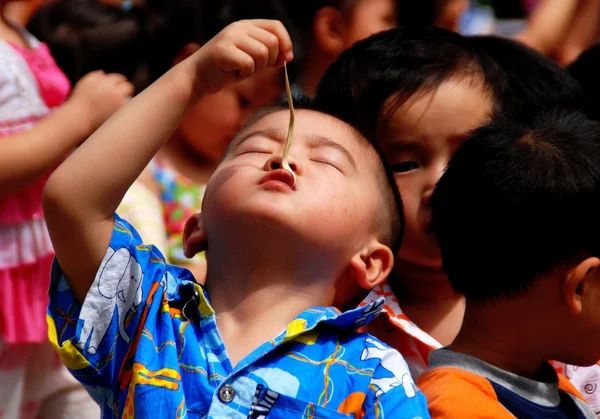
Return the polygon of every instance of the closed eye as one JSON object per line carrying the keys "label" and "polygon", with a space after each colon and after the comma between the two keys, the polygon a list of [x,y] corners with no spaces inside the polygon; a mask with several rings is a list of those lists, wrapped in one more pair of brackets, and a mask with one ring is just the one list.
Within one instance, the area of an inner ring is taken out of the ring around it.
{"label": "closed eye", "polygon": [[395,173],[403,173],[410,172],[410,171],[418,169],[420,166],[417,162],[413,161],[407,161],[403,162],[400,162],[392,165],[392,171]]}
{"label": "closed eye", "polygon": [[311,161],[321,164],[330,166],[343,173],[341,169],[331,162],[326,160],[316,159],[311,159]]}
{"label": "closed eye", "polygon": [[250,149],[248,150],[246,150],[239,153],[239,155],[254,154],[272,154],[272,151],[268,150]]}

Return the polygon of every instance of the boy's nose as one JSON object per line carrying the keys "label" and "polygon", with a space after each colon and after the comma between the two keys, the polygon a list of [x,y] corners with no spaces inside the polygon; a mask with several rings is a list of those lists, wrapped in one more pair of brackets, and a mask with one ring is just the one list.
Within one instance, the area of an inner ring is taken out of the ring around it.
{"label": "boy's nose", "polygon": [[[267,161],[265,169],[268,170],[273,170],[282,169],[282,155],[274,155]],[[288,162],[290,167],[294,173],[298,174],[299,167],[297,161],[290,155],[288,155]]]}

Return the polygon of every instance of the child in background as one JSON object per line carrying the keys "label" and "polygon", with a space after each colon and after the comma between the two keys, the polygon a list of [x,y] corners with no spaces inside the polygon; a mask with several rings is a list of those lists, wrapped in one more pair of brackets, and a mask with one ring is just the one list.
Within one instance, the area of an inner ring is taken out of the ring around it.
{"label": "child in background", "polygon": [[350,126],[323,113],[299,109],[296,116],[295,137],[289,156],[290,171],[283,170],[282,154],[290,116],[287,107],[260,112],[238,135],[209,182],[201,213],[187,220],[184,239],[186,256],[206,248],[210,261],[205,291],[186,270],[167,264],[156,248],[144,245],[134,228],[113,213],[123,195],[185,114],[201,98],[266,68],[281,66],[293,57],[291,40],[280,22],[264,20],[235,22],[131,101],[129,105],[107,122],[55,172],[45,188],[44,205],[57,257],[51,289],[50,321],[63,360],[103,406],[104,417],[220,417],[237,418],[364,417],[429,418],[424,399],[414,386],[402,356],[375,339],[354,331],[380,310],[382,301],[343,313],[390,272],[402,229],[401,203],[393,182],[373,146]]}
{"label": "child in background", "polygon": [[[42,209],[42,190],[49,174],[71,150],[79,144],[124,103],[132,88],[123,76],[98,73],[89,74],[76,86],[70,99],[63,103],[70,90],[70,84],[53,60],[46,45],[40,43],[25,30],[2,17],[0,26],[0,301],[0,415],[9,418],[29,417],[64,418],[78,414],[98,415],[97,407],[61,364],[47,340],[46,309],[48,302],[47,292],[51,262],[54,255],[47,232]],[[6,1],[0,1],[0,10],[6,5]]]}
{"label": "child in background", "polygon": [[327,111],[357,127],[375,142],[394,172],[397,185],[403,197],[406,220],[406,234],[392,273],[385,285],[376,288],[366,303],[382,296],[386,297],[385,314],[369,325],[368,331],[400,351],[406,357],[415,379],[426,368],[429,351],[451,343],[461,327],[465,301],[451,287],[443,270],[437,240],[431,228],[430,201],[433,189],[454,151],[472,130],[485,124],[496,114],[507,113],[529,123],[541,109],[555,107],[578,108],[584,105],[585,98],[578,84],[554,63],[527,48],[509,40],[490,37],[469,38],[446,30],[433,28],[402,28],[388,31],[360,42],[340,56],[327,72],[319,86],[316,101]]}
{"label": "child in background", "polygon": [[[143,174],[126,195],[117,211],[137,229],[144,238],[158,247],[171,263],[185,266],[193,272],[198,279],[204,278],[206,268],[204,253],[198,254],[191,261],[183,255],[182,235],[185,222],[191,215],[199,211],[207,182],[234,136],[251,113],[263,106],[270,104],[278,99],[284,87],[284,78],[281,69],[270,68],[253,76],[236,85],[227,86],[216,94],[204,97],[188,112],[170,138]],[[242,0],[230,0],[223,2],[192,2],[185,0],[173,0],[160,7],[151,5],[156,22],[151,44],[156,51],[156,56],[150,60],[152,77],[157,76],[171,65],[188,57],[228,24],[236,20],[256,17],[272,18],[286,22],[286,15],[276,1],[264,0],[249,2]],[[293,73],[293,64],[289,69]]]}
{"label": "child in background", "polygon": [[302,35],[301,42],[295,42],[295,55],[302,58],[301,78],[298,86],[307,94],[313,96],[316,92],[316,86],[327,68],[339,55],[343,51],[358,41],[371,35],[398,26],[398,0],[308,0],[304,1],[290,0],[284,0],[283,3],[294,23]]}
{"label": "child in background", "polygon": [[544,114],[528,128],[502,117],[475,132],[456,152],[434,191],[431,201],[433,226],[438,237],[444,268],[452,287],[467,299],[462,329],[450,347],[431,352],[429,367],[419,378],[433,418],[536,418],[595,419],[595,413],[566,378],[558,376],[548,361],[555,359],[571,365],[592,365],[600,358],[600,220],[600,125],[573,111]]}
{"label": "child in background", "polygon": [[126,11],[116,7],[107,5],[97,0],[60,0],[42,6],[27,24],[28,31],[48,45],[56,62],[73,84],[80,80],[84,75],[92,71],[101,70],[106,72],[123,74],[134,85],[136,93],[142,90],[151,82],[146,57],[150,49],[146,21],[150,13],[146,8],[136,7]]}

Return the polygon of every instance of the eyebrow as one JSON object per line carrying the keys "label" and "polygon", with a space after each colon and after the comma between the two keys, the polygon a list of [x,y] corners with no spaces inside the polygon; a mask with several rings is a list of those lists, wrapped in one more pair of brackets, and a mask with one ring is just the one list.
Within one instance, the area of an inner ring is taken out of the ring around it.
{"label": "eyebrow", "polygon": [[[332,148],[342,153],[352,166],[355,171],[358,168],[355,160],[347,149],[341,145],[329,138],[318,134],[311,134],[306,138],[309,144],[309,148],[313,149],[318,148]],[[250,138],[257,136],[263,136],[279,143],[283,143],[287,134],[284,130],[278,129],[265,129],[263,130],[257,130],[249,132],[240,137],[233,145],[232,149],[237,147]]]}

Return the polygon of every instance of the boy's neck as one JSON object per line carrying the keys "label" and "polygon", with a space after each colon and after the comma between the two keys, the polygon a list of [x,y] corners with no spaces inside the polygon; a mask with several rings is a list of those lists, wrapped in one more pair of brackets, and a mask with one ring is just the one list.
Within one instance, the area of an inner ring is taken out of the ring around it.
{"label": "boy's neck", "polygon": [[212,305],[216,313],[218,326],[233,365],[234,365],[260,345],[281,333],[296,316],[310,307],[331,305],[333,299],[333,286],[335,274],[323,270],[319,272],[314,268],[320,264],[308,255],[298,258],[299,251],[291,249],[286,252],[281,244],[266,248],[246,242],[243,246],[228,246],[220,250],[211,245],[207,257],[209,261],[206,285]]}
{"label": "boy's neck", "polygon": [[455,293],[451,287],[444,272],[440,269],[411,265],[399,260],[396,264],[395,269],[388,281],[397,298],[403,313],[422,330],[427,333],[443,346],[450,344],[454,339],[461,327],[464,311],[464,301],[463,297]]}
{"label": "boy's neck", "polygon": [[478,306],[467,302],[462,328],[453,343],[449,346],[451,350],[473,356],[496,367],[523,377],[539,381],[542,366],[552,358],[547,349],[552,347],[550,340],[552,336],[551,326],[539,320],[540,316],[533,314],[533,310],[523,307],[528,302],[522,298],[515,301],[505,300]]}

